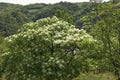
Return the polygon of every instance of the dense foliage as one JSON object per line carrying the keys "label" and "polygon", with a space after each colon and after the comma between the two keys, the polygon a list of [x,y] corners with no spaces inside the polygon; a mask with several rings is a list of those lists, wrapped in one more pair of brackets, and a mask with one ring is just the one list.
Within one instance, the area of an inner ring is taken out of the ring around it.
{"label": "dense foliage", "polygon": [[27,80],[27,79],[31,80],[35,79],[36,80],[55,80],[57,79],[62,80],[71,79],[77,75],[80,74],[78,73],[84,69],[85,68],[82,68],[83,63],[81,61],[84,56],[82,56],[87,50],[87,48],[91,48],[90,46],[94,45],[94,44],[96,41],[89,35],[83,30],[76,29],[75,26],[72,25],[67,22],[62,21],[55,17],[51,18],[47,18],[38,20],[34,23],[32,23],[24,24],[23,26],[19,31],[19,33],[12,36],[7,37],[6,39],[9,45],[8,46],[8,50],[4,51],[6,52],[2,54],[2,64],[1,70],[8,80]]}
{"label": "dense foliage", "polygon": [[60,10],[67,12],[67,14],[63,14],[64,16],[63,20],[64,19],[67,17],[70,17],[66,19],[68,20],[66,21],[74,23],[76,25],[80,28],[82,24],[79,19],[80,19],[80,17],[84,15],[89,13],[90,12],[90,8],[91,8],[89,3],[73,3],[63,2],[59,2],[61,3],[51,4],[32,4],[24,6],[16,4],[2,3],[0,3],[0,27],[1,35],[5,36],[9,36],[10,35],[15,34],[22,24],[23,25],[25,23],[33,21],[35,21],[42,18],[51,17],[55,15],[59,18],[58,15],[55,14],[59,12],[57,11]]}
{"label": "dense foliage", "polygon": [[[96,38],[99,43],[99,53],[100,53],[102,57],[101,57],[104,62],[101,63],[105,63],[107,66],[105,67],[104,65],[104,69],[108,71],[113,71],[114,73],[118,78],[118,80],[120,80],[120,59],[119,61],[120,55],[120,20],[119,22],[120,18],[120,14],[119,16],[120,11],[119,4],[115,4],[109,3],[105,5],[104,5],[100,3],[101,4],[92,4],[96,6],[91,12],[91,17],[87,19],[88,16],[85,16],[84,20],[88,20],[85,24],[84,28],[91,34]],[[96,19],[94,21],[93,23],[92,19],[93,20],[92,18]]]}
{"label": "dense foliage", "polygon": [[[74,3],[62,2],[54,4],[32,4],[24,6],[20,5],[8,4],[4,3],[0,3],[0,34],[6,38],[0,36],[0,77],[4,78],[8,80],[73,80],[84,80],[88,79],[97,80],[105,80],[110,78],[113,80],[120,80],[120,13],[119,0],[109,0],[112,2],[102,3],[102,0],[90,0],[90,3]],[[116,76],[111,76],[114,74]]]}
{"label": "dense foliage", "polygon": [[25,23],[30,21],[31,20],[27,18],[26,14],[22,13],[19,9],[23,6],[10,4],[4,3],[0,3],[0,35],[5,36],[7,36],[15,34],[21,25]]}
{"label": "dense foliage", "polygon": [[[67,20],[64,21],[72,22],[72,24],[76,25],[76,27],[80,29],[81,28],[86,25],[84,23],[88,22],[87,24],[89,24],[89,21],[88,19],[91,19],[92,23],[95,23],[96,18],[90,18],[92,17],[90,16],[95,17],[91,15],[92,11],[92,9],[96,7],[93,3],[86,2],[82,3],[75,3],[63,2],[59,2],[61,3],[51,4],[41,4],[43,3],[39,4],[40,3],[36,4],[32,4],[23,6],[23,5],[14,4],[4,3],[0,3],[0,29],[1,33],[0,34],[4,36],[8,36],[16,33],[17,31],[20,27],[22,25],[25,23],[33,21],[35,22],[37,20],[42,18],[51,17],[55,15],[59,18],[62,18],[58,16],[60,16],[56,15],[56,13],[63,12],[63,17],[64,15],[63,19],[66,19],[66,17],[68,17]],[[116,3],[120,1],[116,0],[115,0]],[[103,3],[103,5],[107,4],[108,3]]]}

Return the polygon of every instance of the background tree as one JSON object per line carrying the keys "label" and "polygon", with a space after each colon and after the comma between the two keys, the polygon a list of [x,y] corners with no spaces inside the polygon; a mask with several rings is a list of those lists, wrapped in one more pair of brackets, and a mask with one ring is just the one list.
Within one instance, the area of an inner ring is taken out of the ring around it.
{"label": "background tree", "polygon": [[64,10],[57,10],[55,14],[55,16],[62,20],[63,20],[72,24],[73,24],[73,16],[69,14]]}
{"label": "background tree", "polygon": [[96,22],[97,23],[93,24],[93,27],[91,27],[91,31],[90,32],[94,37],[95,38],[98,40],[99,44],[102,44],[98,46],[102,48],[100,49],[99,49],[101,54],[101,58],[102,57],[104,58],[100,60],[102,60],[108,65],[110,66],[106,66],[106,69],[110,71],[114,71],[115,75],[117,76],[118,80],[120,80],[120,70],[119,72],[120,68],[119,70],[120,64],[120,59],[119,61],[120,56],[119,52],[120,50],[119,45],[120,47],[119,43],[120,45],[119,41],[120,43],[119,34],[120,34],[119,31],[120,33],[119,24],[120,24],[119,19],[120,15],[118,14],[119,12],[116,7],[117,7],[116,5],[109,3],[105,5],[101,4],[97,4],[95,5],[100,7],[96,7],[97,9],[96,16],[95,14]]}

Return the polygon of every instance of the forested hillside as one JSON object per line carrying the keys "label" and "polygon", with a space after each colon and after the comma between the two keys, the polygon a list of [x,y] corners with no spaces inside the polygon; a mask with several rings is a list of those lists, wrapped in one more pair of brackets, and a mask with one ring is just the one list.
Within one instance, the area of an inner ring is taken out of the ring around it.
{"label": "forested hillside", "polygon": [[0,27],[1,35],[6,36],[12,35],[12,34],[16,33],[18,29],[19,29],[22,24],[29,22],[35,21],[42,18],[50,17],[55,16],[55,15],[58,10],[62,10],[66,13],[72,17],[72,20],[75,25],[79,28],[83,27],[82,26],[82,23],[80,22],[80,18],[85,15],[90,13],[91,7],[90,3],[73,3],[63,2],[59,2],[61,3],[51,4],[32,4],[24,6],[15,4],[4,3],[0,3]]}
{"label": "forested hillside", "polygon": [[3,36],[8,36],[16,33],[18,29],[19,29],[21,25],[27,22],[28,22],[32,21],[26,16],[26,13],[25,15],[22,11],[21,13],[21,8],[24,6],[11,4],[5,3],[0,3],[0,34]]}

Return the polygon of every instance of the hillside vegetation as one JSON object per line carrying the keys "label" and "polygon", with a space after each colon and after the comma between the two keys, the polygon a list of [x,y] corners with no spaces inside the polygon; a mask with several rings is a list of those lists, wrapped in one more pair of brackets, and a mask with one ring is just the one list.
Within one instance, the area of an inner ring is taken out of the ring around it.
{"label": "hillside vegetation", "polygon": [[83,3],[74,3],[62,2],[54,4],[32,4],[24,6],[16,4],[0,3],[0,36],[1,34],[0,41],[0,78],[3,80],[120,80],[120,13],[120,4],[118,0],[112,0],[109,2],[101,2],[101,0],[97,0],[95,3],[95,0],[91,0],[91,2]]}
{"label": "hillside vegetation", "polygon": [[80,18],[85,15],[89,13],[90,11],[90,3],[73,3],[63,2],[59,2],[61,3],[51,4],[32,4],[24,6],[15,4],[4,3],[0,3],[0,27],[1,35],[5,36],[9,36],[10,35],[15,34],[22,24],[29,22],[35,21],[42,18],[51,17],[55,15],[58,10],[63,10],[73,17],[72,20],[77,27],[80,28],[82,27],[82,23],[80,22]]}

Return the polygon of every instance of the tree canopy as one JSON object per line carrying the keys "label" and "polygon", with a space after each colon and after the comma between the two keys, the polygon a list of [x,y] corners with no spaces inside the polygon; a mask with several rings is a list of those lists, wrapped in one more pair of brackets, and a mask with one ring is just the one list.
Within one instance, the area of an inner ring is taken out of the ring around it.
{"label": "tree canopy", "polygon": [[[77,74],[78,74],[80,70],[81,64],[77,64],[81,62],[80,61],[81,53],[83,53],[86,48],[87,48],[96,42],[93,38],[93,37],[88,34],[87,34],[85,30],[81,30],[74,28],[76,27],[72,25],[67,22],[60,20],[56,17],[51,17],[53,18],[46,18],[38,20],[34,23],[30,23],[24,24],[22,28],[19,31],[19,33],[8,37],[6,39],[9,45],[8,46],[8,50],[3,54],[2,55],[2,66],[1,71],[6,75],[7,79],[12,80],[20,79],[24,80],[28,79],[32,80],[34,79],[38,80],[40,79],[44,80],[45,79],[54,80],[59,78],[61,80],[71,78]],[[77,62],[73,64],[72,62]],[[75,56],[78,55],[80,56]]]}

